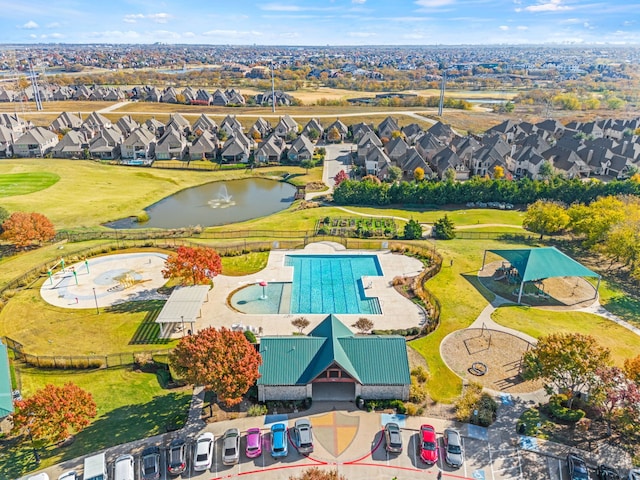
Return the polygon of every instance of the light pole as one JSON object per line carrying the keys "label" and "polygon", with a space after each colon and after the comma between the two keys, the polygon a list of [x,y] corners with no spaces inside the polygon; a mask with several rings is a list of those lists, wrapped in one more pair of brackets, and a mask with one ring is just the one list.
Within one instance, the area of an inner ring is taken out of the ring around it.
{"label": "light pole", "polygon": [[95,288],[92,288],[95,302],[96,310],[97,315],[99,315],[99,310],[98,303],[97,299],[96,292]]}

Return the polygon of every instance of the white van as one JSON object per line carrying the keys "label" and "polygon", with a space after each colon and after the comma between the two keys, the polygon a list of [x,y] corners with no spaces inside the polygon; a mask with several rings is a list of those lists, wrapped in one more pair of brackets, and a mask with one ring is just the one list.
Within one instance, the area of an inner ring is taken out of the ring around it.
{"label": "white van", "polygon": [[83,480],[107,480],[108,478],[106,464],[105,453],[101,453],[96,455],[91,456],[84,459],[84,467]]}
{"label": "white van", "polygon": [[49,477],[47,473],[43,472],[29,477],[28,480],[49,480]]}
{"label": "white van", "polygon": [[135,480],[134,475],[134,457],[130,455],[122,455],[117,458],[115,462],[114,473],[114,480]]}

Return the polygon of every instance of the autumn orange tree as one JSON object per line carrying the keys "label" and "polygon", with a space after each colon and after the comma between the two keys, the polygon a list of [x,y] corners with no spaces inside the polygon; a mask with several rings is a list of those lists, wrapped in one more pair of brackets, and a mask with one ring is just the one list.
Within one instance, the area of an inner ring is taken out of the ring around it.
{"label": "autumn orange tree", "polygon": [[232,331],[223,327],[219,331],[211,326],[193,335],[183,337],[170,355],[170,361],[171,365],[178,375],[188,382],[198,385],[203,385],[216,393],[219,399],[229,406],[237,404],[242,400],[242,396],[253,386],[259,377],[258,369],[262,362],[261,356],[246,338],[242,332]]}
{"label": "autumn orange tree", "polygon": [[16,410],[13,417],[14,428],[20,430],[27,428],[35,439],[44,439],[58,442],[67,439],[73,433],[77,433],[83,430],[97,414],[97,409],[91,393],[84,390],[70,382],[62,386],[57,386],[49,384],[42,389],[35,392],[32,396],[15,402]]}
{"label": "autumn orange tree", "polygon": [[170,255],[165,262],[165,267],[162,271],[164,278],[179,277],[185,280],[190,279],[194,285],[210,283],[212,278],[220,273],[222,269],[222,264],[221,259],[217,252],[211,248],[201,247],[192,247],[180,246],[175,253]]}
{"label": "autumn orange tree", "polygon": [[298,476],[290,476],[288,480],[346,480],[346,476],[339,474],[337,470],[322,470],[317,467],[312,467],[305,470]]}
{"label": "autumn orange tree", "polygon": [[34,244],[39,244],[51,240],[55,235],[55,230],[53,225],[47,217],[39,213],[14,212],[2,224],[3,238],[19,247],[25,247]]}

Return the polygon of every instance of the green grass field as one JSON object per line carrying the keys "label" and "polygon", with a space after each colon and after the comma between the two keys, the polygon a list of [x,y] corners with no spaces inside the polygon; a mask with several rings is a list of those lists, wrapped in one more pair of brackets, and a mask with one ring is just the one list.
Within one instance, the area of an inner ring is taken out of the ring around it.
{"label": "green grass field", "polygon": [[248,275],[260,271],[266,267],[269,255],[269,252],[254,252],[244,255],[229,257],[222,257],[222,274],[230,276],[239,276]]}
{"label": "green grass field", "polygon": [[0,197],[7,197],[25,195],[43,190],[53,185],[60,180],[60,176],[56,174],[48,172],[33,172],[29,173],[12,173],[0,174]]}
{"label": "green grass field", "polygon": [[560,311],[554,311],[518,306],[506,306],[498,308],[491,317],[499,324],[521,331],[535,338],[552,333],[559,332],[567,333],[572,332],[586,334],[595,337],[600,344],[610,349],[612,359],[618,366],[622,366],[624,360],[636,356],[640,350],[640,337],[631,331],[611,321],[596,315],[582,312]]}
{"label": "green grass field", "polygon": [[[162,389],[155,374],[136,372],[129,368],[115,368],[86,372],[51,370],[40,370],[32,368],[22,368],[20,374],[23,396],[28,396],[48,384],[61,385],[68,382],[72,382],[91,393],[98,408],[98,415],[86,429],[75,436],[75,441],[68,446],[57,448],[47,446],[39,449],[42,459],[41,468],[51,465],[111,446],[162,433],[169,424],[180,426],[185,422],[191,398],[191,389],[186,388],[171,390]],[[0,478],[17,478],[36,468],[33,459],[30,441],[19,444],[12,443],[0,450]]]}

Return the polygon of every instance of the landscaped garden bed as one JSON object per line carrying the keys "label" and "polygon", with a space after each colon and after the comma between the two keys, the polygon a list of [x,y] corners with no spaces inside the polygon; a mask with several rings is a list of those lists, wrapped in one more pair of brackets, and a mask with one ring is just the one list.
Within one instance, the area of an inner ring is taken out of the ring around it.
{"label": "landscaped garden bed", "polygon": [[331,217],[327,216],[316,223],[315,234],[358,238],[396,238],[398,231],[397,226],[394,220],[390,218],[373,218],[351,217]]}

